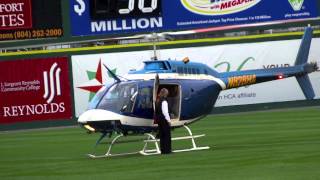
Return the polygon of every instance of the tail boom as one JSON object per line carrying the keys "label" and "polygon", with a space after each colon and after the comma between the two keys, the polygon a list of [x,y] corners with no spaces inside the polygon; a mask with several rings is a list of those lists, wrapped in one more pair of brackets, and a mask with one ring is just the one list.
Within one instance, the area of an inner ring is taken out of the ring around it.
{"label": "tail boom", "polygon": [[296,77],[299,84],[304,94],[307,99],[312,99],[314,96],[313,88],[309,79],[308,74],[317,70],[318,68],[317,64],[313,63],[307,63],[291,67],[266,69],[254,70],[241,71],[235,72],[221,73],[221,78],[225,82],[227,89],[237,88],[240,87],[260,83],[287,78],[292,77]]}
{"label": "tail boom", "polygon": [[269,69],[252,70],[232,72],[222,73],[221,72],[220,77],[226,85],[227,89],[236,88],[243,86],[265,82],[275,80],[282,79],[295,76],[307,100],[308,99],[313,99],[315,95],[314,91],[311,84],[308,74],[318,70],[317,63],[307,63],[309,55],[310,45],[311,47],[312,36],[313,30],[309,26],[305,31],[304,35],[301,42],[297,57],[295,61],[295,65],[292,67],[275,68]]}

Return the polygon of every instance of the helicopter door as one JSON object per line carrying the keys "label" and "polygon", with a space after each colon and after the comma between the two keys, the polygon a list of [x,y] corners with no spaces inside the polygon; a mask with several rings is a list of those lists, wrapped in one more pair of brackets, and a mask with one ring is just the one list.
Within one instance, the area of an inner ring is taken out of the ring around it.
{"label": "helicopter door", "polygon": [[159,86],[160,83],[158,74],[156,74],[154,82],[153,95],[153,109],[155,113],[155,105],[157,97],[158,90]]}
{"label": "helicopter door", "polygon": [[168,103],[169,107],[169,111],[170,117],[172,122],[177,121],[179,121],[180,117],[181,109],[181,87],[177,84],[162,84],[157,88],[161,89],[162,88],[166,88],[169,92],[169,94],[167,98]]}

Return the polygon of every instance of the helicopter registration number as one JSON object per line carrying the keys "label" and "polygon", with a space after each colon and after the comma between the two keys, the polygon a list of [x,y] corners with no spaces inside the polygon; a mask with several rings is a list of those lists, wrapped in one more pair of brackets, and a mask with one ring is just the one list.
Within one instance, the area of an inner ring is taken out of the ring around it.
{"label": "helicopter registration number", "polygon": [[228,78],[228,88],[234,88],[248,85],[256,83],[256,75],[243,75],[245,76],[240,76],[232,77]]}

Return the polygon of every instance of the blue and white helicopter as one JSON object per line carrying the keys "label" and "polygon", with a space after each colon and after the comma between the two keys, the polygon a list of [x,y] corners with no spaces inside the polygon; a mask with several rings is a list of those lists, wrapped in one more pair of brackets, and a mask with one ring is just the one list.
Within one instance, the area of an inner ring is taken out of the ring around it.
{"label": "blue and white helicopter", "polygon": [[[278,68],[219,73],[204,64],[191,62],[187,58],[182,61],[162,60],[155,60],[145,61],[143,69],[135,71],[130,71],[128,75],[124,78],[116,76],[106,65],[105,67],[113,77],[115,81],[112,85],[103,87],[95,96],[91,102],[87,111],[82,114],[78,119],[78,123],[88,131],[102,133],[101,137],[98,139],[97,144],[105,137],[114,133],[119,134],[112,140],[107,152],[103,155],[97,155],[89,154],[90,157],[95,158],[119,155],[111,153],[112,147],[120,137],[128,135],[146,135],[145,144],[141,151],[133,153],[139,153],[144,155],[159,154],[158,140],[154,134],[157,130],[157,124],[154,124],[153,116],[158,89],[165,88],[169,90],[168,104],[170,105],[171,127],[174,128],[185,127],[189,134],[184,137],[177,137],[172,140],[190,139],[192,144],[192,148],[186,149],[174,150],[174,152],[208,149],[210,147],[198,147],[194,139],[205,135],[193,135],[190,129],[187,125],[201,119],[210,113],[221,91],[259,83],[281,79],[295,76],[307,100],[308,99],[313,99],[315,95],[309,79],[308,74],[318,70],[317,63],[307,63],[312,37],[313,31],[309,26],[305,31],[294,66]],[[148,149],[148,143],[155,143],[155,149]]]}

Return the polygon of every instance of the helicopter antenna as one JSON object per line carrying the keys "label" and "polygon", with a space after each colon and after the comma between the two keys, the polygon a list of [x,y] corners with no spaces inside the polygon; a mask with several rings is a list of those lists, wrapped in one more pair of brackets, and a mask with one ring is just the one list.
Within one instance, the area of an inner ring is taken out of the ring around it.
{"label": "helicopter antenna", "polygon": [[108,72],[118,83],[122,81],[116,76],[118,75],[116,75],[104,64],[103,63],[104,67],[108,70]]}

